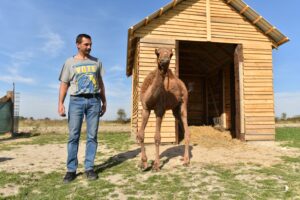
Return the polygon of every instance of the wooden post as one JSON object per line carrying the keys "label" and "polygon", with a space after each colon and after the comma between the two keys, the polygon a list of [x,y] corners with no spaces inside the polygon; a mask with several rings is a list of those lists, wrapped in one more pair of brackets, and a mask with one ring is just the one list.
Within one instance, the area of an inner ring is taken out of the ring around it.
{"label": "wooden post", "polygon": [[236,121],[236,128],[235,126],[236,134],[237,138],[238,138],[243,141],[245,140],[245,136],[244,117],[244,93],[243,86],[244,88],[243,79],[243,48],[241,44],[238,44],[236,48],[234,55],[234,65],[235,85],[235,92],[236,112],[236,117],[235,115]]}
{"label": "wooden post", "polygon": [[222,99],[221,97],[222,101],[222,115],[221,113],[222,125],[225,130],[227,128],[226,123],[226,113],[225,109],[226,103],[225,85],[226,84],[225,80],[226,80],[225,74],[225,70],[223,69],[221,74],[222,76]]}
{"label": "wooden post", "polygon": [[[176,54],[175,59],[175,77],[176,75],[179,79],[179,50],[180,52],[179,45],[179,41],[175,41],[175,56]],[[179,123],[177,119],[175,119],[175,130],[176,144],[179,144],[180,140],[179,142]]]}
{"label": "wooden post", "polygon": [[210,6],[210,0],[206,0],[206,14],[207,30],[207,41],[211,41],[211,21]]}
{"label": "wooden post", "polygon": [[240,113],[241,129],[241,140],[245,140],[245,123],[244,114],[245,116],[244,111],[244,77],[243,73],[244,75],[243,68],[243,61],[242,59],[239,63],[239,71],[240,83],[239,81],[240,85]]}
{"label": "wooden post", "polygon": [[208,125],[208,121],[209,115],[208,111],[209,113],[208,108],[208,81],[206,77],[205,80],[205,85],[204,83],[205,87],[205,105],[204,103],[205,109],[205,113],[206,125]]}

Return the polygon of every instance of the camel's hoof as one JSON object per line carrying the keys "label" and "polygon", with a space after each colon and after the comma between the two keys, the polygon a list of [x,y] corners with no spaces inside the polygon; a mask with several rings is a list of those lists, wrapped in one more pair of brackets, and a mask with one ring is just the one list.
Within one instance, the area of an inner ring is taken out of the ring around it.
{"label": "camel's hoof", "polygon": [[160,168],[159,163],[154,162],[153,166],[152,167],[152,171],[159,172],[160,170]]}
{"label": "camel's hoof", "polygon": [[184,162],[183,165],[185,167],[189,167],[190,163],[188,162]]}
{"label": "camel's hoof", "polygon": [[154,166],[152,168],[153,173],[154,172],[159,172],[160,171],[160,167]]}
{"label": "camel's hoof", "polygon": [[190,163],[190,160],[186,158],[182,158],[181,160],[183,161],[183,166],[188,167]]}
{"label": "camel's hoof", "polygon": [[139,164],[139,167],[142,171],[146,171],[148,167],[148,166],[147,162],[142,162]]}

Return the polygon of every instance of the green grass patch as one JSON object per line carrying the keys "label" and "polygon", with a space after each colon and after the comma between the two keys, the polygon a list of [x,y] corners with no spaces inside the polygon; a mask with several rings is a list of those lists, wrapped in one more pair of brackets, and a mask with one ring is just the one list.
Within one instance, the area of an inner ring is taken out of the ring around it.
{"label": "green grass patch", "polygon": [[134,144],[134,141],[131,139],[130,134],[131,133],[125,132],[119,132],[121,133],[115,132],[100,132],[98,136],[99,136],[99,139],[100,143],[106,144],[108,147],[117,151],[121,151],[128,150],[130,146],[130,145]]}
{"label": "green grass patch", "polygon": [[[143,172],[138,169],[137,165],[140,159],[136,157],[140,152],[139,147],[133,150],[128,149],[134,142],[131,138],[129,133],[99,133],[100,152],[96,157],[102,157],[101,160],[96,162],[95,170],[101,176],[98,180],[91,182],[87,181],[84,175],[80,174],[74,182],[70,184],[62,184],[64,172],[53,172],[49,174],[41,173],[16,173],[0,172],[0,187],[4,187],[6,184],[19,186],[19,193],[15,196],[6,197],[5,199],[123,199],[184,199],[276,199],[291,199],[300,196],[300,157],[290,157],[286,156],[282,157],[282,163],[269,167],[265,167],[251,163],[243,163],[232,166],[213,165],[201,165],[198,163],[191,163],[191,166],[186,168],[179,165],[173,168],[168,168],[168,163],[158,172],[147,171]],[[25,144],[45,144],[66,143],[68,134],[46,134],[33,137]],[[276,130],[276,140],[290,142],[299,140],[298,135],[293,131],[288,128],[283,128],[283,132]],[[107,145],[108,150],[105,156],[101,150],[101,145]],[[81,141],[85,140],[87,134],[83,133],[81,137]]]}
{"label": "green grass patch", "polygon": [[276,135],[275,137],[276,141],[286,142],[283,144],[284,146],[300,148],[300,128],[298,127],[285,127],[283,128],[276,128]]}

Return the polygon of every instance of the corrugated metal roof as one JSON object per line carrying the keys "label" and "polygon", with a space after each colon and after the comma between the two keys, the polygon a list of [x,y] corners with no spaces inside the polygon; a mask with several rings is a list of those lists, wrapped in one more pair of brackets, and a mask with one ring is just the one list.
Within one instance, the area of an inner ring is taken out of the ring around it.
{"label": "corrugated metal roof", "polygon": [[[273,46],[277,48],[281,45],[289,41],[289,38],[280,32],[277,28],[272,25],[265,19],[249,6],[242,0],[222,0],[233,8],[255,26],[259,28],[262,32],[264,34],[273,41]],[[135,38],[132,37],[135,30],[139,29],[139,28],[144,26],[154,19],[160,17],[164,13],[173,8],[180,3],[186,0],[174,0],[158,10],[139,22],[135,25],[128,29],[128,38],[127,61],[126,75],[129,76],[132,74],[132,69],[134,52],[134,48],[131,47],[135,45]]]}

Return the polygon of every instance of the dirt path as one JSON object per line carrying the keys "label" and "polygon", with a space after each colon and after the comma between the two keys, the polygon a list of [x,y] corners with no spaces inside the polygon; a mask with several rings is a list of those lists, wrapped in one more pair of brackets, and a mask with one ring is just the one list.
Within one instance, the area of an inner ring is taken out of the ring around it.
{"label": "dirt path", "polygon": [[[232,165],[240,163],[253,163],[265,166],[269,166],[281,162],[280,156],[290,156],[294,157],[300,155],[299,150],[285,147],[281,147],[279,143],[273,142],[261,142],[243,143],[237,140],[232,139],[228,132],[221,132],[209,127],[191,127],[191,143],[190,147],[191,159],[191,165],[219,164],[224,165]],[[0,171],[19,172],[31,172],[42,171],[48,173],[59,170],[65,170],[66,150],[66,144],[48,144],[46,145],[21,145],[17,148],[9,151],[0,151]],[[162,162],[165,163],[164,168],[171,168],[180,165],[184,149],[184,145],[161,145],[160,149]],[[154,160],[155,156],[155,147],[152,143],[146,146],[146,152],[149,160]],[[97,150],[108,157],[121,152],[114,152],[101,144]],[[79,149],[79,163],[83,164],[85,151],[85,144],[81,142]],[[139,145],[132,145],[131,150],[139,149]],[[139,155],[133,159],[139,160]],[[24,138],[22,141],[30,140],[30,138],[26,139]]]}

